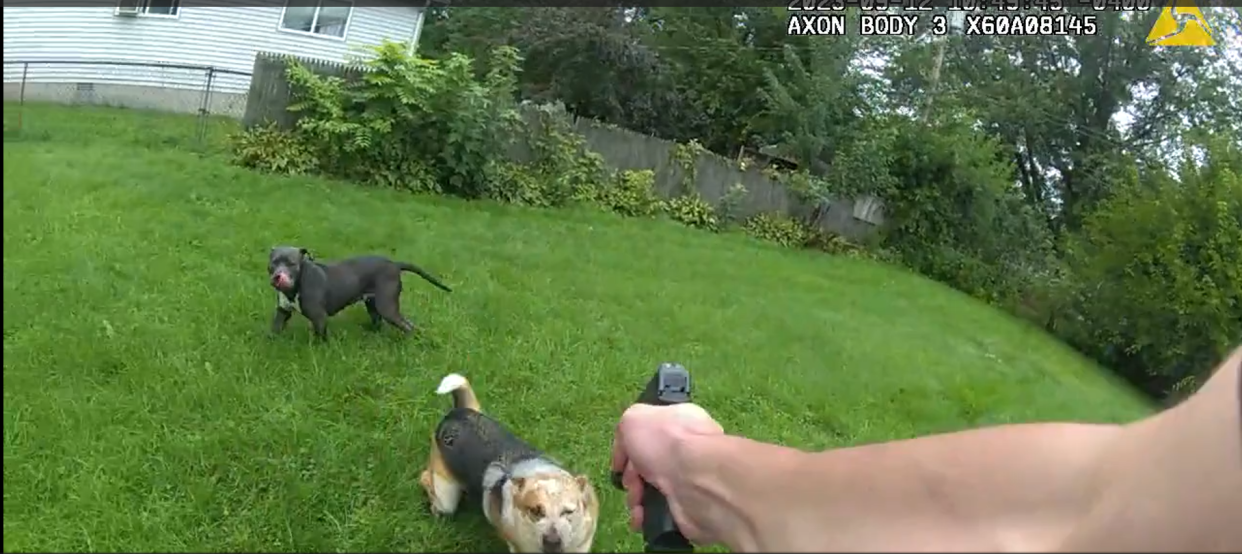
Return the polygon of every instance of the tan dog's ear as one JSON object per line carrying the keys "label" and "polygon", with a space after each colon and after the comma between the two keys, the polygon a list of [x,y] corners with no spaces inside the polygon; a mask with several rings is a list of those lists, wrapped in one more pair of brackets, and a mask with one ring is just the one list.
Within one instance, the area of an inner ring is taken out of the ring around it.
{"label": "tan dog's ear", "polygon": [[574,480],[582,492],[582,496],[584,507],[588,509],[595,509],[598,501],[593,488],[587,475],[584,474],[575,476]]}
{"label": "tan dog's ear", "polygon": [[524,487],[526,483],[526,478],[520,477],[510,479],[510,481],[515,491],[521,491]]}

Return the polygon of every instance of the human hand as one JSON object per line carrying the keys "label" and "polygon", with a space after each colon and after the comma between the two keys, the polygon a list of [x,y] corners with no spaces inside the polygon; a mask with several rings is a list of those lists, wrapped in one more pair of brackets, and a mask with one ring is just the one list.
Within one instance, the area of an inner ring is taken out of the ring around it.
{"label": "human hand", "polygon": [[636,531],[641,529],[644,515],[642,506],[643,482],[649,483],[665,495],[674,519],[682,533],[688,539],[697,544],[711,544],[716,542],[715,534],[695,519],[694,514],[702,510],[685,493],[687,476],[682,470],[687,440],[695,437],[724,435],[723,428],[701,407],[691,402],[669,406],[633,405],[622,414],[614,439],[611,470],[623,472],[622,484],[626,490],[626,502],[631,516],[630,525]]}

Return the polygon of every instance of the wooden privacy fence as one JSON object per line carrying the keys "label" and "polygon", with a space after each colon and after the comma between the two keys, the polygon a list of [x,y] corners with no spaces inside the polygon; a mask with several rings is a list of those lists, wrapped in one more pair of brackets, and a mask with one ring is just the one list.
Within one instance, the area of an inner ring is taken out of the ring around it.
{"label": "wooden privacy fence", "polygon": [[291,61],[297,61],[317,74],[340,77],[349,80],[360,78],[370,68],[357,64],[348,64],[340,62],[265,52],[259,52],[255,58],[246,109],[242,121],[246,128],[273,121],[283,129],[292,129],[297,119],[297,114],[286,110],[293,100],[290,84],[287,78],[286,69]]}
{"label": "wooden privacy fence", "polygon": [[[673,159],[676,143],[584,118],[573,117],[573,129],[584,137],[588,148],[600,155],[608,166],[617,170],[652,170],[655,174],[657,192],[666,198],[683,193],[683,170]],[[717,206],[730,188],[739,182],[748,191],[738,207],[741,216],[775,212],[801,218],[811,213],[814,207],[790,191],[782,184],[768,177],[758,167],[742,171],[735,162],[711,152],[701,152],[695,163],[693,187],[707,202]],[[261,52],[256,56],[243,124],[247,127],[271,121],[287,129],[293,128],[298,115],[286,110],[292,99],[286,72],[287,64],[296,60],[318,74],[338,76],[350,80],[359,78],[369,70],[365,66]],[[828,203],[828,209],[819,216],[818,226],[823,230],[857,240],[869,235],[883,222],[883,207],[878,199],[867,197],[855,199],[837,199]],[[523,106],[522,115],[530,124],[539,125],[540,110]],[[520,145],[511,152],[516,161],[523,161],[530,149]]]}

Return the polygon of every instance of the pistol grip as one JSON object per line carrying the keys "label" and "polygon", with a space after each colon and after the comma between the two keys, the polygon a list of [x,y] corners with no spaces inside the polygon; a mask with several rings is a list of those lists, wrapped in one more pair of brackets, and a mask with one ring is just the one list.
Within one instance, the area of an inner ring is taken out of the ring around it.
{"label": "pistol grip", "polygon": [[645,552],[693,552],[693,546],[681,533],[674,520],[664,494],[653,486],[644,482],[643,505],[643,533],[646,545]]}

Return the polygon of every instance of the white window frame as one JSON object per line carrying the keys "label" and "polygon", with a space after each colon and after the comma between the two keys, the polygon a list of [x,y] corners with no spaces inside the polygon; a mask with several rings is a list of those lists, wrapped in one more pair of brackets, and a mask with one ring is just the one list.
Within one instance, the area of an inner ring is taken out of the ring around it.
{"label": "white window frame", "polygon": [[[174,11],[172,14],[158,13],[151,13],[151,0],[137,0],[139,7],[139,11],[137,15],[141,17],[148,17],[174,19],[178,19],[181,13],[181,9],[180,0],[172,0]],[[113,15],[120,15],[120,1]]]}
{"label": "white window frame", "polygon": [[[352,21],[352,17],[356,8],[355,3],[351,0],[349,3],[349,11],[344,24],[344,28],[341,36],[327,34],[288,28],[284,26],[284,19],[290,2],[286,2],[277,24],[277,31],[284,32],[304,36],[341,41],[346,41]],[[316,3],[314,16],[312,20],[311,28],[314,29],[323,6],[321,1]]]}

